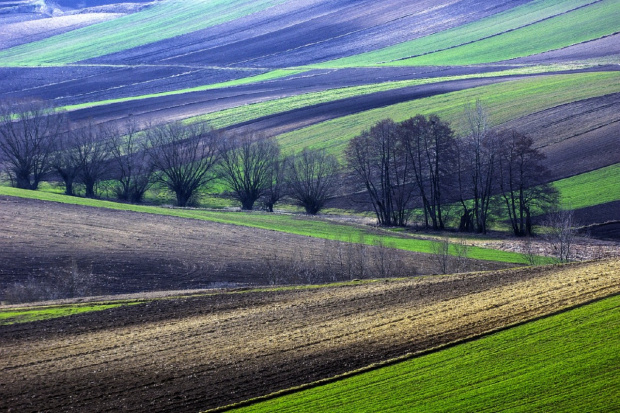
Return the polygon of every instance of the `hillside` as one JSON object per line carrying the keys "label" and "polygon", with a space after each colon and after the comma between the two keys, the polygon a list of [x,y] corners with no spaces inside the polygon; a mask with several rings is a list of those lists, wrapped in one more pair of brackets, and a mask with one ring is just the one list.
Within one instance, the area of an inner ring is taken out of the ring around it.
{"label": "hillside", "polygon": [[[123,306],[47,320],[0,326],[0,370],[12,372],[3,383],[0,407],[7,408],[64,411],[70,407],[85,411],[128,409],[167,411],[197,411],[224,405],[344,373],[395,357],[428,349],[545,315],[619,292],[620,262],[612,261],[470,274],[335,285],[320,288],[270,289],[211,293],[142,301],[130,296]],[[0,314],[40,311],[46,307],[4,308]]]}
{"label": "hillside", "polygon": [[[614,0],[448,1],[435,2],[314,1],[259,0],[229,2],[165,0],[131,13],[99,13],[86,1],[83,14],[66,14],[4,25],[0,32],[0,88],[5,99],[43,98],[67,109],[72,120],[95,119],[99,122],[118,123],[130,116],[146,125],[200,116],[218,127],[249,128],[276,135],[287,151],[296,151],[305,145],[332,147],[338,152],[352,135],[368,127],[379,117],[403,118],[419,113],[438,113],[451,121],[458,132],[462,106],[479,98],[489,107],[493,124],[516,127],[534,136],[537,146],[543,148],[555,180],[619,163],[617,97],[620,92],[619,65],[620,6]],[[70,2],[62,7],[79,6]]]}

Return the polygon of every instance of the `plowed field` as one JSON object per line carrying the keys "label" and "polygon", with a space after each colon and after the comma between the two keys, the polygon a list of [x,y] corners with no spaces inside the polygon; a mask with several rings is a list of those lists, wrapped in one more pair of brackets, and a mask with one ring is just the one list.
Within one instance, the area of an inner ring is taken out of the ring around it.
{"label": "plowed field", "polygon": [[0,409],[19,411],[196,411],[219,406],[345,372],[396,356],[425,349],[547,314],[601,297],[620,292],[620,260],[536,268],[320,288],[316,290],[262,291],[160,300],[132,306],[44,321],[0,327]]}

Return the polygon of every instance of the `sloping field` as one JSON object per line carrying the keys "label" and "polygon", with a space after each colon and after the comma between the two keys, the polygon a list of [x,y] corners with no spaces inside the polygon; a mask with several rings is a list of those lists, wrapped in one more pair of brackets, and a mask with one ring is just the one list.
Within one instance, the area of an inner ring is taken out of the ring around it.
{"label": "sloping field", "polygon": [[620,29],[620,4],[614,0],[602,0],[579,9],[524,27],[447,50],[399,61],[394,64],[403,65],[420,65],[475,64],[495,62],[526,56],[533,55],[573,45],[617,33]]}
{"label": "sloping field", "polygon": [[[422,56],[470,44],[540,22],[596,2],[592,0],[536,0],[520,5],[515,4],[514,8],[463,25],[426,36],[407,42],[403,42],[393,46],[370,52],[319,64],[318,67],[339,67],[375,65],[400,61],[417,56]],[[449,65],[456,64],[450,61]]]}
{"label": "sloping field", "polygon": [[54,17],[7,24],[0,25],[0,49],[7,49],[18,45],[32,42],[90,25],[117,18],[123,14],[107,13],[82,13],[80,14]]}
{"label": "sloping field", "polygon": [[0,369],[3,373],[0,403],[1,409],[61,411],[76,409],[84,412],[107,410],[197,411],[223,405],[340,374],[377,362],[472,336],[620,292],[620,261],[606,261],[551,267],[349,285],[309,290],[240,292],[153,301],[135,305],[37,322],[0,326]]}
{"label": "sloping field", "polygon": [[335,411],[344,412],[379,411],[437,412],[444,411],[565,411],[615,411],[620,409],[620,377],[617,373],[617,367],[620,362],[620,296],[614,296],[570,311],[532,322],[471,342],[323,386],[275,399],[235,411],[268,412],[302,412]]}
{"label": "sloping field", "polygon": [[226,22],[280,4],[286,0],[238,0],[220,1],[198,0],[193,1],[169,0],[137,13],[95,25],[89,26],[43,40],[0,51],[0,66],[28,66],[46,64],[62,64],[71,63],[119,51],[198,30]]}
{"label": "sloping field", "polygon": [[[91,275],[90,294],[115,294],[136,292],[203,288],[220,284],[265,285],[274,282],[270,270],[301,254],[305,260],[320,265],[326,260],[326,248],[338,249],[336,242],[326,243],[322,237],[311,237],[241,225],[232,225],[210,221],[53,203],[6,197],[0,199],[0,299],[4,299],[5,290],[13,284],[30,280],[36,285],[47,281],[76,267],[79,272]],[[399,250],[397,255],[413,273],[431,273],[435,271],[434,264],[428,256]],[[471,261],[472,268],[498,268],[506,265]],[[285,283],[309,282],[295,273],[279,281]],[[320,228],[329,229],[329,223],[324,222]],[[243,215],[230,219],[243,221]],[[291,225],[304,226],[302,221]]]}
{"label": "sloping field", "polygon": [[388,118],[400,121],[419,113],[424,114],[434,113],[451,122],[458,132],[462,126],[459,120],[462,116],[464,105],[479,99],[488,107],[490,122],[494,125],[499,125],[510,120],[563,104],[596,96],[602,96],[620,91],[620,74],[614,72],[594,73],[540,76],[535,78],[506,82],[449,93],[376,109],[324,122],[279,136],[279,140],[284,146],[300,150],[303,146],[328,147],[339,152],[349,140],[381,119]]}
{"label": "sloping field", "polygon": [[418,1],[414,2],[402,0],[376,1],[315,0],[308,2],[287,1],[276,8],[265,10],[225,24],[91,60],[96,63],[141,62],[166,62],[174,64],[197,64],[263,67],[283,67],[304,65],[369,51],[447,29],[485,17],[522,4],[523,0],[513,1],[497,0],[484,2],[469,0],[447,1]]}

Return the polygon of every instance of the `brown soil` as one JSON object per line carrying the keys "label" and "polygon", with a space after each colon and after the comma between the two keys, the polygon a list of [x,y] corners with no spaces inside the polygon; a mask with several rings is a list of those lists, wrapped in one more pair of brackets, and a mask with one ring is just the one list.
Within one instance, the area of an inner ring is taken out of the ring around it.
{"label": "brown soil", "polygon": [[251,292],[171,299],[59,319],[0,327],[0,411],[197,411],[224,405],[345,372],[393,357],[421,350],[557,311],[561,309],[620,292],[620,259],[555,267],[535,268],[353,285],[309,290]]}
{"label": "brown soil", "polygon": [[[296,273],[288,273],[274,281],[269,266],[277,266],[288,259],[298,260],[301,253],[306,263],[322,265],[329,254],[338,244],[321,239],[267,230],[188,219],[7,197],[0,197],[0,302],[4,300],[3,292],[16,282],[43,282],[69,270],[75,265],[80,273],[92,274],[92,295],[190,289],[242,285],[266,285],[272,283],[301,283],[326,281],[322,279],[300,279]],[[406,265],[398,273],[404,275],[430,274],[436,272],[436,264],[426,255],[397,250],[396,255]],[[505,264],[469,260],[468,269],[473,270],[505,268]]]}

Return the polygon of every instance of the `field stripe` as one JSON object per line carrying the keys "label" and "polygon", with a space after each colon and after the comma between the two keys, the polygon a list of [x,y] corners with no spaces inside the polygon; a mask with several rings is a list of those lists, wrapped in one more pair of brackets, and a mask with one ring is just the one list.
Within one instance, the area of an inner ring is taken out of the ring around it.
{"label": "field stripe", "polygon": [[105,22],[79,29],[43,40],[0,51],[0,66],[36,66],[48,64],[63,64],[77,62],[125,50],[221,24],[281,4],[287,0],[170,0],[157,3],[153,6],[142,11]]}
{"label": "field stripe", "polygon": [[610,411],[620,408],[620,400],[614,397],[620,389],[620,378],[614,373],[620,360],[620,296],[599,299],[530,321],[521,323],[424,352],[389,361],[385,365],[373,366],[343,378],[330,379],[310,385],[300,391],[293,389],[286,391],[280,396],[240,409],[222,408],[211,411],[266,412],[276,408],[278,412],[328,411],[354,412],[379,410],[384,411],[498,411],[529,411],[538,410],[557,411],[581,409],[588,411],[603,409]]}
{"label": "field stripe", "polygon": [[536,0],[495,15],[484,18],[468,24],[378,50],[314,65],[316,67],[343,67],[376,66],[383,63],[406,59],[415,56],[423,55],[471,43],[509,31],[514,30],[595,2],[591,0]]}
{"label": "field stripe", "polygon": [[[390,231],[377,229],[373,230],[364,226],[341,223],[325,219],[294,215],[259,213],[225,212],[194,209],[166,208],[150,206],[126,204],[68,196],[39,191],[30,191],[0,186],[0,195],[4,195],[84,206],[171,216],[183,218],[203,220],[225,224],[244,226],[324,239],[373,245],[376,241],[381,241],[393,248],[414,252],[433,253],[436,242],[424,239],[420,239],[394,233]],[[522,254],[508,251],[503,251],[473,246],[469,246],[466,258],[520,264],[528,264],[527,258]],[[554,259],[541,257],[543,263],[552,263]],[[456,247],[451,247],[449,253],[456,254]]]}

